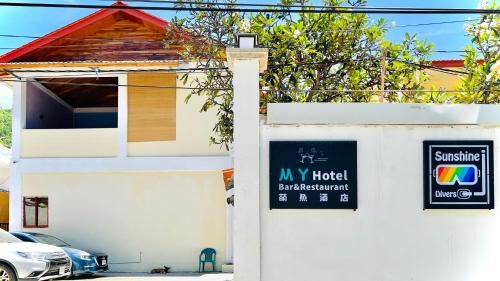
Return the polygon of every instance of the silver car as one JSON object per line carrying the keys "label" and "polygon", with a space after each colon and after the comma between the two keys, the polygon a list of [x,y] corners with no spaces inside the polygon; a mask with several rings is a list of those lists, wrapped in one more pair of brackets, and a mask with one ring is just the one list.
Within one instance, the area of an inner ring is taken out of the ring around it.
{"label": "silver car", "polygon": [[47,280],[69,276],[71,273],[71,261],[65,252],[61,248],[49,245],[36,243],[23,242],[9,233],[0,229],[0,281],[43,280]]}

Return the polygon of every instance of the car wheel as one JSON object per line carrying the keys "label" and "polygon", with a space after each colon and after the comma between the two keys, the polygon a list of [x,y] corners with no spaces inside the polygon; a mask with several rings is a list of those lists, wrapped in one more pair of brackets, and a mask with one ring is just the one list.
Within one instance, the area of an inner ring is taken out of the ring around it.
{"label": "car wheel", "polygon": [[13,270],[9,267],[3,264],[0,264],[0,281],[17,281],[17,279],[15,274]]}

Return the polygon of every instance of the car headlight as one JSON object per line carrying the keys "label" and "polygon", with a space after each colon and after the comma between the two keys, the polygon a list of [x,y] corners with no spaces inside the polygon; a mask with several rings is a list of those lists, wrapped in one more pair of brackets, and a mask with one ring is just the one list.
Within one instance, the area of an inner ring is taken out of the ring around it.
{"label": "car headlight", "polygon": [[17,252],[18,255],[24,258],[29,259],[45,261],[49,259],[49,257],[46,253],[34,252]]}
{"label": "car headlight", "polygon": [[80,259],[85,260],[91,260],[92,256],[90,254],[86,253],[87,254],[81,254],[79,255]]}

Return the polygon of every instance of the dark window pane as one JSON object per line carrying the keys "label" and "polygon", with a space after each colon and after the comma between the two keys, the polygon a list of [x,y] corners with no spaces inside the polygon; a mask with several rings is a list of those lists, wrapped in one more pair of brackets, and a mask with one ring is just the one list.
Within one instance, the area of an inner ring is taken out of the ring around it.
{"label": "dark window pane", "polygon": [[36,214],[36,198],[25,198],[24,205],[25,223],[24,221],[25,226],[35,226],[36,224],[35,216]]}

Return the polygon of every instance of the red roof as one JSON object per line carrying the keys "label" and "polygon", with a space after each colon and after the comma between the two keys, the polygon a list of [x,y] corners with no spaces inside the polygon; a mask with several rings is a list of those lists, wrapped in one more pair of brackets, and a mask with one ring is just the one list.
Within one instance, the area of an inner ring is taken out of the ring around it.
{"label": "red roof", "polygon": [[[150,14],[140,10],[130,9],[101,9],[83,18],[61,28],[33,41],[24,45],[1,56],[0,57],[0,63],[5,63],[10,62],[18,58],[39,48],[49,44],[60,38],[82,29],[96,22],[114,14],[121,12],[140,19],[153,25],[164,28],[170,24],[169,22]],[[120,1],[119,1],[111,6],[128,6]]]}
{"label": "red roof", "polygon": [[[462,60],[436,60],[432,61],[432,66],[439,67],[443,67],[445,68],[450,67],[448,68],[457,67],[464,67],[464,61]],[[484,62],[484,60],[479,60],[477,61],[479,64],[483,64]]]}

